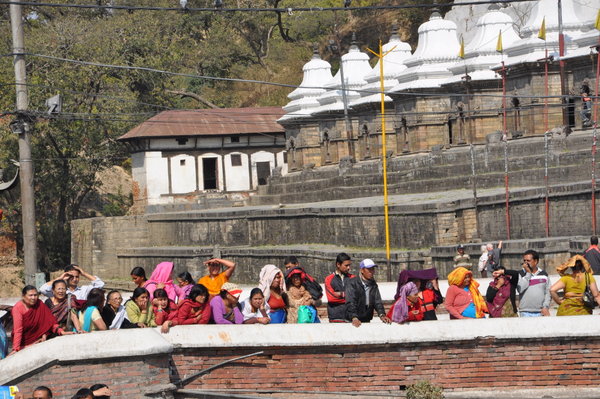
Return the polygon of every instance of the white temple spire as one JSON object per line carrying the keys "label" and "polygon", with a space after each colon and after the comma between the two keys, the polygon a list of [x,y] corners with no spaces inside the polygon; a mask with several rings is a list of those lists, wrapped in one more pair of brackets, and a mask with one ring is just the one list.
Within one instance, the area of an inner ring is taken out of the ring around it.
{"label": "white temple spire", "polygon": [[303,68],[303,80],[299,87],[290,93],[288,97],[291,101],[283,108],[286,113],[279,121],[283,121],[298,118],[308,117],[320,105],[317,99],[326,91],[324,88],[325,84],[333,78],[331,72],[331,65],[326,61],[322,60],[319,54],[317,45],[314,45],[312,58]]}
{"label": "white temple spire", "polygon": [[[411,48],[409,44],[402,41],[398,33],[398,27],[395,23],[392,28],[392,33],[388,42],[382,46],[383,53],[389,52],[384,58],[384,91],[390,90],[398,84],[397,76],[408,67],[403,62],[411,56]],[[354,106],[367,103],[378,103],[381,101],[380,90],[380,59],[371,72],[367,74],[364,79],[368,83],[361,88],[361,96],[350,105]],[[391,102],[392,100],[389,96],[385,96],[385,102]]]}
{"label": "white temple spire", "polygon": [[399,83],[391,92],[414,89],[438,87],[452,75],[448,68],[457,60],[460,46],[456,33],[456,23],[443,19],[438,11],[434,11],[429,20],[421,25],[418,30],[419,34],[418,45],[414,54],[406,60],[405,64],[408,68],[397,76]]}

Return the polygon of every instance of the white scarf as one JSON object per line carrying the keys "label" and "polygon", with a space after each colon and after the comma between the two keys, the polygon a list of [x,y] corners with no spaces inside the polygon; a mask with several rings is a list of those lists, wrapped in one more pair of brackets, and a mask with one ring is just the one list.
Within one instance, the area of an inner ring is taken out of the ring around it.
{"label": "white scarf", "polygon": [[124,320],[126,315],[126,311],[124,306],[120,305],[118,309],[115,313],[115,317],[109,327],[110,330],[116,329],[120,328]]}

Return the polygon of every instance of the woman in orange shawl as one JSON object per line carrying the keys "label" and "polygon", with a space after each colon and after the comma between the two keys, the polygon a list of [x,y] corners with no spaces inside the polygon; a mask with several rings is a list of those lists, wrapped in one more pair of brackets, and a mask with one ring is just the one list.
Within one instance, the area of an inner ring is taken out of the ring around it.
{"label": "woman in orange shawl", "polygon": [[450,315],[450,319],[479,318],[485,318],[484,314],[488,312],[487,305],[478,288],[479,284],[472,276],[472,272],[463,267],[456,267],[448,276],[448,282],[449,286],[444,303],[446,308]]}

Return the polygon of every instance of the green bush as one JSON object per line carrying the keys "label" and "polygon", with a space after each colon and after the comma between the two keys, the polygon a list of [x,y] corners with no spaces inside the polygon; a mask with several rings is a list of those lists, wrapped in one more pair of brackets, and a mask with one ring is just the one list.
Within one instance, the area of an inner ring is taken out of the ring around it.
{"label": "green bush", "polygon": [[442,388],[434,385],[428,381],[420,381],[416,383],[409,386],[406,392],[406,399],[443,399],[444,397]]}

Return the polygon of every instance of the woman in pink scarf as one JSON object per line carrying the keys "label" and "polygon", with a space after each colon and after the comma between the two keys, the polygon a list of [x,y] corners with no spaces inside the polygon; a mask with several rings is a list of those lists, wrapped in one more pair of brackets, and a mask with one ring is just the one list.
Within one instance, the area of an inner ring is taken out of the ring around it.
{"label": "woman in pink scarf", "polygon": [[185,296],[179,287],[173,283],[171,276],[174,266],[172,262],[162,262],[157,265],[148,281],[143,286],[148,290],[151,301],[153,298],[153,294],[156,289],[161,288],[165,290],[169,299],[170,299],[175,303],[177,298],[184,298]]}
{"label": "woman in pink scarf", "polygon": [[398,323],[402,323],[406,322],[409,318],[409,307],[408,300],[413,298],[411,297],[416,297],[419,291],[417,286],[414,282],[410,281],[402,285],[396,295],[396,301],[390,310],[388,316],[394,322]]}

